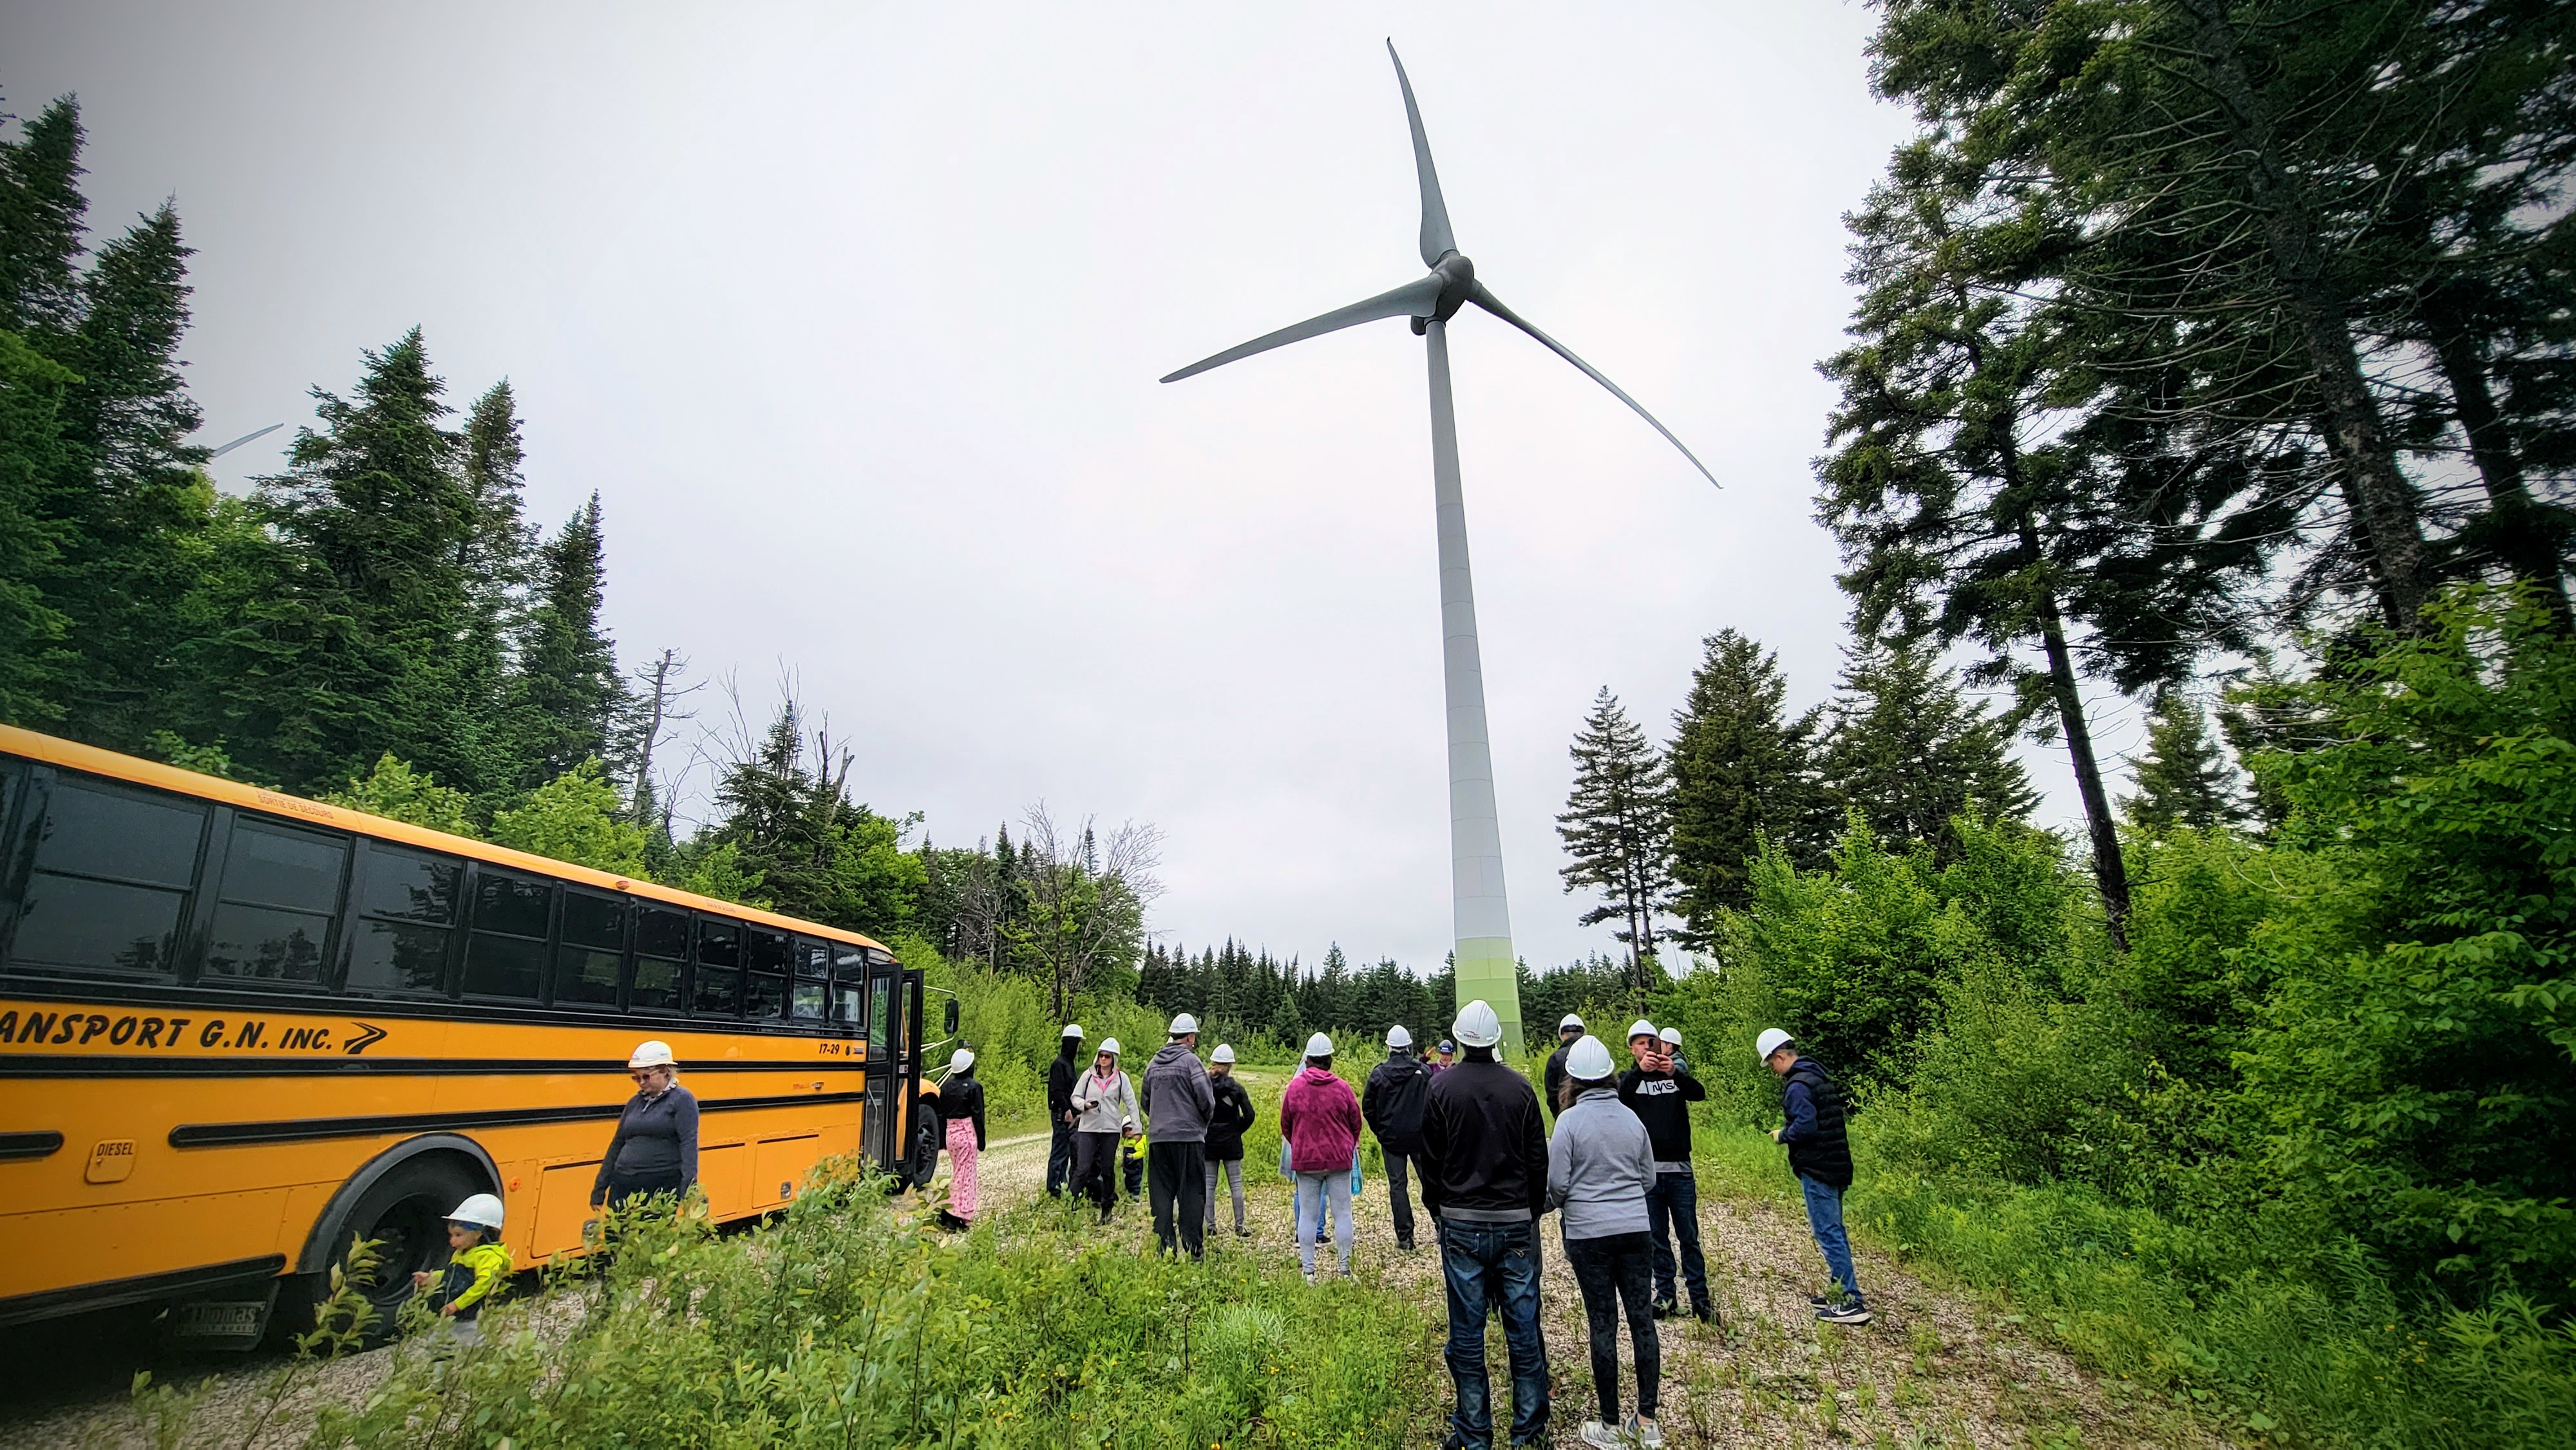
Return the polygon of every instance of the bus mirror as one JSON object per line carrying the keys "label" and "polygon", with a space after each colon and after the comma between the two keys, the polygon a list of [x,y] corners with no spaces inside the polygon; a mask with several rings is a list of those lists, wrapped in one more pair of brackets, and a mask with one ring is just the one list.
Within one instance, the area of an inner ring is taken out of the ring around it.
{"label": "bus mirror", "polygon": [[959,1001],[952,996],[945,1004],[943,1023],[943,1034],[954,1036],[959,1030],[961,1014]]}

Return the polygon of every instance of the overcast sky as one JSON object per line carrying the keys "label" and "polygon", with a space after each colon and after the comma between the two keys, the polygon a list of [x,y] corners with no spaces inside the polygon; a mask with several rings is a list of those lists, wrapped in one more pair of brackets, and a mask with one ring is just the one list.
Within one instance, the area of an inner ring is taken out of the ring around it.
{"label": "overcast sky", "polygon": [[[1908,120],[1867,93],[1861,4],[1114,6],[568,6],[124,5],[88,0],[0,14],[0,86],[15,113],[77,91],[88,129],[92,224],[103,232],[173,194],[197,256],[189,373],[212,441],[311,416],[308,388],[348,389],[361,354],[418,323],[457,403],[506,375],[525,414],[531,515],[552,526],[595,489],[607,509],[610,624],[630,664],[672,646],[765,712],[783,670],[857,749],[860,794],[962,845],[1043,798],[1058,815],[1153,821],[1168,835],[1157,929],[1194,946],[1228,934],[1313,963],[1327,946],[1435,967],[1451,939],[1439,636],[1423,345],[1398,321],[1351,330],[1166,387],[1155,378],[1212,351],[1419,276],[1415,182],[1386,36],[1410,67],[1461,246],[1496,293],[1653,408],[1725,481],[1719,492],[1615,400],[1505,325],[1471,310],[1451,328],[1462,453],[1515,937],[1540,967],[1613,945],[1558,882],[1568,740],[1604,684],[1661,738],[1707,634],[1731,625],[1779,649],[1801,705],[1831,690],[1847,613],[1810,500],[1831,392],[1812,365],[1836,346],[1850,305],[1839,216],[1859,202]],[[2051,825],[2079,814],[2061,754],[2029,747]],[[278,467],[282,432],[215,465],[229,488]],[[2103,728],[2108,754],[2138,746],[2125,711]]]}

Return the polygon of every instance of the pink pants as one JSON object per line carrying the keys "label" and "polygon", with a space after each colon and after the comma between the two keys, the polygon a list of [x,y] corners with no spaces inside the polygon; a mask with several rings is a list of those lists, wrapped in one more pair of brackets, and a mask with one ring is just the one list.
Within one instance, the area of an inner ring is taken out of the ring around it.
{"label": "pink pants", "polygon": [[961,1119],[947,1124],[947,1146],[951,1160],[951,1177],[949,1191],[949,1210],[961,1219],[971,1220],[977,1211],[979,1192],[977,1163],[978,1151],[974,1124],[969,1120]]}

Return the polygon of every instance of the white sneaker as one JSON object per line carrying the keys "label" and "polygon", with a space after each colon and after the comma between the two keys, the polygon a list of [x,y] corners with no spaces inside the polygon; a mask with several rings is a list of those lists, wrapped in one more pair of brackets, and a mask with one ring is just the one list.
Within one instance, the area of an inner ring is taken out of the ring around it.
{"label": "white sneaker", "polygon": [[1659,1450],[1665,1443],[1655,1422],[1631,1414],[1626,1424],[1625,1433],[1636,1445],[1646,1450]]}
{"label": "white sneaker", "polygon": [[1581,1444],[1605,1450],[1626,1450],[1627,1442],[1619,1432],[1600,1420],[1588,1419],[1582,1423],[1579,1439]]}

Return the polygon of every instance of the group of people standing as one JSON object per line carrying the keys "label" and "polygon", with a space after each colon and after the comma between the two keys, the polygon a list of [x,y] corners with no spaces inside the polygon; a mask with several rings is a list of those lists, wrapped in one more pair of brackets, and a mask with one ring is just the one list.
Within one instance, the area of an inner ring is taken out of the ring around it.
{"label": "group of people standing", "polygon": [[1196,1055],[1200,1026],[1190,1013],[1172,1018],[1165,1043],[1151,1058],[1139,1082],[1122,1070],[1123,1047],[1115,1037],[1104,1039],[1087,1068],[1079,1061],[1087,1036],[1079,1023],[1064,1026],[1058,1055],[1050,1065],[1047,1087],[1051,1134],[1046,1183],[1049,1195],[1089,1197],[1105,1223],[1117,1201],[1122,1169],[1127,1196],[1149,1195],[1158,1242],[1164,1252],[1186,1251],[1193,1260],[1203,1257],[1205,1236],[1216,1227],[1215,1200],[1220,1178],[1231,1182],[1235,1234],[1248,1234],[1241,1168],[1243,1134],[1257,1116],[1248,1094],[1232,1076],[1235,1055],[1230,1045],[1220,1044],[1204,1066]]}

